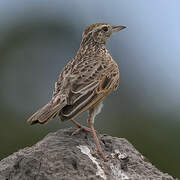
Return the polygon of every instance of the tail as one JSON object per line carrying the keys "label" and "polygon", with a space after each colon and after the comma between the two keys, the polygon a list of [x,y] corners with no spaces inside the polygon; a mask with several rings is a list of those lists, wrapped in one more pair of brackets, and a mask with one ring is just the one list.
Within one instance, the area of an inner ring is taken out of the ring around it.
{"label": "tail", "polygon": [[66,104],[62,103],[54,104],[51,100],[50,102],[40,109],[27,120],[27,122],[28,122],[32,125],[38,123],[43,124],[55,117],[56,115],[65,105]]}

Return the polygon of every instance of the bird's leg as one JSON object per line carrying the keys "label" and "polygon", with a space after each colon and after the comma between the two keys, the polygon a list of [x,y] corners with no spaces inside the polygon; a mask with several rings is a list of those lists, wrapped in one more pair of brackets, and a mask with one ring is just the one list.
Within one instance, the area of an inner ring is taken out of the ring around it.
{"label": "bird's leg", "polygon": [[[104,155],[102,151],[101,146],[98,139],[96,132],[94,128],[94,124],[91,120],[91,118],[89,118],[88,121],[90,128],[92,131],[92,132],[94,139],[95,142],[97,147],[97,154],[101,156],[105,162],[106,160],[107,162],[107,159]],[[93,152],[92,154],[96,154],[96,151],[95,153]]]}
{"label": "bird's leg", "polygon": [[77,134],[82,130],[89,132],[92,132],[90,128],[83,126],[77,122],[75,120],[71,119],[72,123],[73,123],[79,128],[75,130],[72,134],[72,135],[76,135]]}
{"label": "bird's leg", "polygon": [[107,159],[104,155],[102,151],[101,146],[98,139],[96,132],[94,128],[94,119],[97,114],[100,113],[102,106],[101,102],[100,104],[99,104],[91,109],[89,111],[89,116],[88,123],[92,132],[94,139],[95,142],[97,147],[97,152],[94,153],[94,152],[91,154],[96,154],[96,153],[105,161],[107,161]]}

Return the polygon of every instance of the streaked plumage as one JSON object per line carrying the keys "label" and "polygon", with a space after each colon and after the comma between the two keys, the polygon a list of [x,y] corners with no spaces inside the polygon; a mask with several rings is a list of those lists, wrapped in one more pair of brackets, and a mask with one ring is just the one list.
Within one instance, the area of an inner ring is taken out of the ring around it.
{"label": "streaked plumage", "polygon": [[81,44],[76,56],[67,64],[60,74],[58,79],[55,84],[55,88],[52,99],[50,102],[28,119],[31,124],[38,123],[44,123],[56,116],[58,114],[62,121],[70,120],[76,117],[81,113],[87,110],[90,110],[90,114],[89,119],[91,116],[91,114],[96,114],[90,119],[94,122],[94,118],[97,113],[94,113],[96,108],[103,100],[112,90],[116,89],[119,83],[120,76],[118,66],[112,58],[106,48],[105,45],[111,34],[125,28],[124,26],[113,27],[108,24],[104,23],[98,23],[88,26],[84,31]]}

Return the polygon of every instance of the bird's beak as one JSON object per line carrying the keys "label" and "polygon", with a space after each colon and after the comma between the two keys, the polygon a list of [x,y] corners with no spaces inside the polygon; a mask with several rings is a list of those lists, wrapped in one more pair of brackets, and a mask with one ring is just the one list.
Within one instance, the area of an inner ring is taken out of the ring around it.
{"label": "bird's beak", "polygon": [[124,26],[112,26],[112,33],[114,33],[118,32],[123,29],[127,27]]}

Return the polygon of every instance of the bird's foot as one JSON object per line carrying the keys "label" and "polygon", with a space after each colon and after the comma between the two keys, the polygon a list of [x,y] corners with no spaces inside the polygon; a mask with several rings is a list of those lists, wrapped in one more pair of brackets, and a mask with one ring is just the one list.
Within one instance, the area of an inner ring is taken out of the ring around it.
{"label": "bird's foot", "polygon": [[73,119],[70,121],[73,121],[71,122],[79,128],[75,130],[71,135],[74,136],[72,135],[77,135],[81,130],[92,133],[92,132],[91,128],[90,128],[83,126],[74,120]]}
{"label": "bird's foot", "polygon": [[101,151],[97,151],[95,152],[91,152],[92,157],[93,156],[98,155],[106,162],[108,161],[108,156],[106,157]]}
{"label": "bird's foot", "polygon": [[74,131],[71,135],[71,136],[76,135],[82,130],[88,132],[92,133],[92,130],[90,128],[83,126],[80,127]]}

